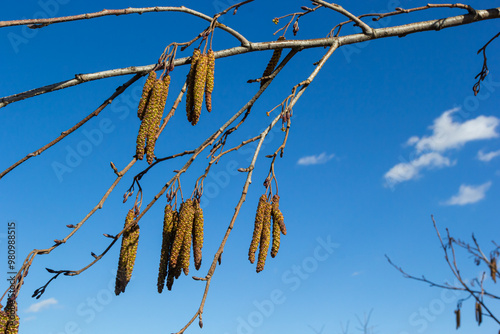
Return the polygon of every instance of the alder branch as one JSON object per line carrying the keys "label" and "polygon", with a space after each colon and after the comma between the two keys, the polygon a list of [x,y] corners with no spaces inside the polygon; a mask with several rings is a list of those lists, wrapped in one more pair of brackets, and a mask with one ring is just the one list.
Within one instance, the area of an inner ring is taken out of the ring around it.
{"label": "alder branch", "polygon": [[[398,26],[374,29],[375,36],[370,36],[363,34],[355,34],[337,37],[340,46],[359,43],[375,39],[391,37],[402,37],[410,34],[433,30],[438,31],[444,29],[486,20],[500,18],[500,7],[484,10],[476,10],[476,15],[468,14],[426,21],[417,22]],[[152,70],[156,64],[152,65],[135,66],[92,73],[75,75],[75,78],[5,97],[0,98],[0,108],[4,107],[8,104],[35,96],[70,87],[86,82],[123,75],[142,73],[146,73]],[[331,37],[306,40],[292,40],[251,43],[246,47],[239,46],[215,52],[215,58],[223,58],[252,52],[288,48],[299,48],[304,49],[308,48],[327,47],[332,44],[333,38]],[[190,63],[190,57],[185,57],[174,60],[174,66],[180,66]]]}
{"label": "alder branch", "polygon": [[[33,29],[46,27],[51,24],[90,19],[106,16],[116,16],[132,14],[140,14],[152,12],[180,12],[189,14],[207,21],[212,22],[213,18],[205,14],[183,6],[179,7],[170,7],[158,6],[156,7],[132,8],[109,10],[105,9],[99,12],[90,13],[71,16],[41,19],[29,19],[5,21],[0,21],[0,28],[12,26],[27,25],[28,27]],[[249,41],[237,31],[221,23],[217,23],[216,27],[220,28],[229,33],[239,40],[242,46],[248,45]],[[253,1],[253,0],[244,2],[247,3]]]}
{"label": "alder branch", "polygon": [[57,138],[33,152],[27,155],[0,173],[0,179],[17,167],[26,161],[31,158],[39,155],[49,148],[56,144],[67,136],[75,131],[88,121],[94,117],[98,116],[103,109],[107,106],[112,103],[115,98],[121,94],[131,85],[143,76],[141,74],[137,74],[129,80],[124,84],[118,87],[114,93],[107,99],[95,110],[68,130],[62,132]]}
{"label": "alder branch", "polygon": [[[137,224],[144,215],[155,203],[159,198],[168,188],[172,184],[179,179],[180,175],[185,172],[200,153],[207,147],[228,127],[245,111],[250,108],[270,84],[274,78],[283,68],[288,62],[299,50],[291,50],[289,53],[273,72],[272,77],[254,96],[249,102],[234,115],[218,130],[211,136],[204,141],[198,148],[194,150],[193,155],[168,183],[166,184],[141,213],[134,220],[133,224]],[[114,240],[108,246],[99,256],[94,256],[94,260],[84,267],[78,270],[51,270],[56,276],[49,280],[46,285],[36,290],[34,296],[40,297],[43,293],[48,285],[61,273],[67,276],[74,276],[78,275],[91,267],[100,260],[112,247],[124,231],[131,226],[125,226],[121,231],[113,237]],[[80,228],[84,221],[75,226],[70,226],[75,228],[70,235],[56,243],[52,248],[44,250],[34,250],[30,255],[35,251],[34,255],[41,254],[49,254],[54,248],[67,241],[68,238]],[[102,205],[107,197],[115,187],[119,180],[117,179],[98,205],[88,214],[84,220],[88,219],[98,208],[102,208]],[[120,179],[132,166],[137,160],[134,158],[124,171],[120,172]],[[33,260],[32,257],[29,264],[25,269],[26,273]],[[16,285],[17,292],[23,283]],[[173,156],[186,155],[188,151]],[[23,265],[17,275],[19,276],[25,265]],[[185,89],[184,86],[180,93],[181,97]],[[171,114],[176,110],[172,107]]]}

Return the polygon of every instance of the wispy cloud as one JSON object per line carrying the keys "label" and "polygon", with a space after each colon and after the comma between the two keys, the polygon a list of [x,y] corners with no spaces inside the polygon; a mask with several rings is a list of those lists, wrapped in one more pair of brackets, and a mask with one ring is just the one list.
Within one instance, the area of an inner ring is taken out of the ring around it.
{"label": "wispy cloud", "polygon": [[458,205],[462,206],[463,205],[475,203],[485,198],[485,193],[491,187],[492,181],[477,186],[465,185],[461,185],[459,189],[458,194],[453,196],[442,204],[449,205]]}
{"label": "wispy cloud", "polygon": [[326,152],[324,152],[318,155],[306,156],[299,159],[297,163],[299,165],[308,165],[323,164],[327,162],[333,158],[334,154],[327,155]]}
{"label": "wispy cloud", "polygon": [[392,185],[398,183],[410,180],[418,177],[421,170],[426,169],[440,168],[452,166],[455,162],[451,162],[449,158],[445,157],[440,154],[435,152],[424,154],[417,158],[409,162],[400,163],[391,168],[384,176],[388,184]]}
{"label": "wispy cloud", "polygon": [[[390,169],[384,176],[386,181],[386,185],[391,185],[417,178],[422,170],[427,169],[448,167],[452,166],[456,163],[449,160],[451,159],[443,155],[448,151],[461,148],[468,142],[496,138],[500,136],[497,129],[500,124],[500,119],[492,116],[479,116],[461,123],[452,118],[453,114],[459,110],[459,107],[446,111],[440,116],[434,120],[433,125],[429,126],[432,131],[431,135],[421,137],[413,136],[407,140],[406,145],[414,147],[414,152],[415,158],[409,161],[397,164]],[[500,155],[500,151],[488,153],[484,155],[478,154],[478,158],[493,159],[496,155]]]}
{"label": "wispy cloud", "polygon": [[48,308],[52,305],[54,305],[58,304],[58,301],[54,298],[48,298],[50,299],[43,300],[37,303],[35,303],[29,306],[29,308],[25,311],[28,313],[36,313]]}
{"label": "wispy cloud", "polygon": [[494,158],[498,156],[500,156],[500,150],[486,153],[484,153],[481,149],[478,153],[477,158],[482,161],[487,162],[491,161]]}

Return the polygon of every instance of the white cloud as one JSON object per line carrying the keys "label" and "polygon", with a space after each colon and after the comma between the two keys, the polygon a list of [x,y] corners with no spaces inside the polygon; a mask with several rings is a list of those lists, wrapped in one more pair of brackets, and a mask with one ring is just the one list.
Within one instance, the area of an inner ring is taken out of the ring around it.
{"label": "white cloud", "polygon": [[415,145],[417,152],[428,151],[432,151],[443,152],[450,149],[459,148],[471,141],[489,139],[498,137],[499,135],[495,130],[500,123],[500,119],[493,116],[479,116],[473,119],[468,120],[462,123],[456,122],[452,119],[452,114],[459,110],[458,107],[444,112],[441,116],[434,120],[434,124],[430,127],[433,131],[432,135],[419,138],[415,136],[411,137],[407,143]]}
{"label": "white cloud", "polygon": [[52,305],[58,304],[58,301],[54,298],[50,298],[33,304],[25,311],[28,313],[36,313],[48,308]]}
{"label": "white cloud", "polygon": [[419,157],[409,162],[400,163],[391,168],[384,176],[388,184],[394,184],[413,179],[419,176],[419,172],[423,169],[427,169],[448,167],[453,165],[454,163],[449,160],[449,158],[445,157],[438,153],[434,152],[430,152],[422,155]]}
{"label": "white cloud", "polygon": [[453,196],[443,204],[448,205],[464,205],[468,204],[475,203],[483,199],[484,199],[486,191],[490,188],[492,183],[491,181],[478,186],[462,185],[460,186],[458,194]]}
{"label": "white cloud", "polygon": [[334,157],[334,154],[327,155],[325,151],[319,155],[306,156],[299,159],[297,163],[297,164],[302,165],[308,165],[323,164],[330,160]]}
{"label": "white cloud", "polygon": [[489,162],[490,161],[494,158],[498,156],[500,156],[500,150],[486,153],[484,153],[481,149],[478,153],[478,159],[485,162]]}
{"label": "white cloud", "polygon": [[[433,125],[429,127],[432,131],[431,135],[421,137],[415,136],[410,137],[406,142],[406,146],[413,146],[416,148],[413,154],[417,157],[410,161],[397,164],[390,169],[384,176],[386,181],[386,185],[391,185],[417,178],[423,169],[440,168],[453,166],[456,162],[451,162],[449,158],[442,155],[447,151],[460,148],[468,142],[496,138],[500,136],[497,129],[500,124],[500,119],[493,116],[480,116],[463,122],[457,121],[452,118],[453,114],[461,109],[455,108],[446,111],[433,121]],[[500,151],[484,154],[481,150],[478,154],[478,159],[484,161],[488,161],[500,155]]]}

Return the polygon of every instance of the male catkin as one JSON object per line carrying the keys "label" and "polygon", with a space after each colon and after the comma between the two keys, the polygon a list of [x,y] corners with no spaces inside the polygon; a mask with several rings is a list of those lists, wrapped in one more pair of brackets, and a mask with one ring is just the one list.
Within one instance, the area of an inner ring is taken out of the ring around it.
{"label": "male catkin", "polygon": [[214,73],[215,57],[214,53],[212,49],[210,49],[207,53],[208,60],[207,67],[206,83],[205,90],[205,96],[206,108],[208,112],[211,112],[212,108],[212,94],[214,87]]}
{"label": "male catkin", "polygon": [[147,103],[149,99],[151,91],[156,80],[156,72],[152,71],[149,74],[147,79],[144,85],[141,98],[139,104],[138,108],[138,112],[137,114],[140,120],[142,120],[143,119],[146,108]]}
{"label": "male catkin", "polygon": [[151,124],[147,132],[147,142],[146,149],[147,161],[150,165],[154,160],[154,150],[160,123],[162,118],[166,102],[168,95],[169,86],[170,82],[170,76],[168,75],[155,86],[151,95],[151,103],[158,103],[152,110],[153,114]]}
{"label": "male catkin", "polygon": [[264,219],[265,210],[267,199],[267,195],[263,194],[259,200],[255,218],[254,228],[252,240],[250,245],[248,257],[249,257],[249,261],[253,264],[255,260],[255,252],[256,252],[260,242],[262,230]]}
{"label": "male catkin", "polygon": [[202,250],[204,239],[204,220],[203,211],[199,204],[198,200],[193,200],[194,218],[192,233],[193,237],[193,247],[194,261],[196,270],[200,269],[202,258]]}
{"label": "male catkin", "polygon": [[[185,236],[187,232],[190,236],[192,232],[192,226],[194,215],[191,198],[187,200],[187,201],[181,204],[179,211],[179,220],[178,224],[177,229],[171,251],[170,262],[172,264],[172,268],[176,268],[178,265],[179,256],[181,253],[181,249],[184,242]],[[179,268],[183,268],[182,262]]]}
{"label": "male catkin", "polygon": [[264,268],[270,243],[271,237],[271,217],[272,205],[266,201],[265,204],[263,222],[258,258],[257,267],[256,269],[257,273],[263,270]]}
{"label": "male catkin", "polygon": [[125,220],[125,226],[129,228],[123,232],[118,267],[115,285],[115,294],[118,295],[122,292],[124,292],[127,285],[131,278],[136,256],[139,234],[139,225],[137,224],[130,227],[134,220],[134,211],[132,208],[128,213]]}
{"label": "male catkin", "polygon": [[163,226],[161,251],[159,269],[157,287],[159,293],[162,292],[165,284],[165,280],[168,273],[168,264],[170,255],[171,239],[174,239],[172,234],[174,225],[174,212],[171,205],[167,204],[165,207],[164,214]]}
{"label": "male catkin", "polygon": [[138,160],[142,160],[144,156],[145,150],[146,141],[148,137],[149,132],[154,121],[155,115],[155,111],[158,106],[158,101],[160,97],[159,92],[163,85],[161,80],[154,80],[153,87],[146,108],[140,127],[136,143],[136,155]]}
{"label": "male catkin", "polygon": [[194,106],[194,88],[196,69],[198,60],[201,55],[200,49],[195,49],[191,58],[191,64],[189,72],[187,78],[187,82],[186,105],[186,110],[188,121],[192,123],[193,110]]}
{"label": "male catkin", "polygon": [[193,110],[192,108],[191,124],[196,125],[198,121],[200,116],[203,103],[203,98],[205,90],[205,86],[207,77],[208,61],[207,55],[201,55],[197,61],[194,81]]}

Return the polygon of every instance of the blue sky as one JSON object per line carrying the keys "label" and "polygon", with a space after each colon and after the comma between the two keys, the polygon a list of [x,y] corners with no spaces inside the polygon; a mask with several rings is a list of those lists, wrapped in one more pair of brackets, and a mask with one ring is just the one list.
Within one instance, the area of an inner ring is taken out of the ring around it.
{"label": "blue sky", "polygon": [[[453,236],[468,241],[473,231],[487,252],[492,249],[491,240],[499,235],[498,200],[500,193],[500,117],[498,113],[500,82],[499,41],[493,42],[488,49],[490,74],[476,98],[471,89],[483,59],[475,52],[499,30],[496,20],[466,26],[343,47],[336,51],[294,108],[294,118],[284,157],[276,162],[282,208],[288,232],[275,259],[268,259],[264,272],[257,274],[247,258],[256,206],[270,162],[263,156],[274,153],[284,137],[278,126],[265,142],[246,201],[237,220],[212,283],[203,315],[204,329],[192,326],[187,333],[341,333],[340,325],[350,322],[350,333],[358,333],[356,316],[373,311],[370,322],[376,333],[454,333],[454,312],[457,301],[467,295],[447,292],[402,277],[385,259],[385,254],[410,273],[437,281],[455,283],[446,265],[429,216],[433,214],[442,232],[448,226]],[[122,196],[131,183],[131,178],[148,165],[141,161],[123,179],[105,204],[68,243],[47,256],[37,256],[19,296],[20,334],[35,334],[137,332],[146,328],[151,332],[174,332],[183,327],[197,309],[205,285],[182,275],[171,290],[159,295],[156,290],[164,196],[140,222],[141,234],[135,269],[126,293],[116,297],[113,292],[119,248],[115,247],[91,269],[78,277],[58,277],[38,301],[30,295],[51,277],[44,268],[77,270],[92,260],[89,252],[100,253],[109,243],[101,234],[119,232],[131,203],[122,204]],[[135,153],[135,141],[140,122],[135,115],[143,80],[131,87],[97,117],[40,156],[28,161],[0,180],[2,223],[0,242],[5,250],[7,222],[16,221],[18,266],[32,248],[46,248],[69,232],[65,225],[79,222],[115,180],[109,162],[122,169]],[[22,27],[1,28],[0,96],[6,96],[73,77],[77,74],[154,63],[169,42],[190,40],[206,27],[206,22],[180,13],[148,13],[58,24],[32,31]],[[2,153],[1,170],[58,136],[101,104],[127,77],[118,77],[88,83],[8,105],[0,110]],[[212,114],[204,113],[195,129],[184,119],[184,102],[157,143],[156,155],[162,157],[196,147],[256,93],[258,85],[245,82],[260,76],[272,52],[260,52],[217,60]],[[204,261],[197,277],[205,274],[226,229],[242,189],[245,176],[233,169],[247,166],[254,147],[250,145],[222,159],[206,180],[204,197],[205,231]],[[253,108],[248,120],[228,142],[229,147],[258,134],[271,120],[265,113],[285,98],[293,85],[307,78],[326,49],[303,50],[288,64]],[[299,10],[307,1],[267,2],[256,1],[222,20],[252,41],[274,40],[272,18]],[[166,5],[151,1],[102,1],[93,3],[57,0],[57,6],[49,6],[43,1],[28,0],[2,6],[1,20],[81,14],[106,9]],[[323,37],[342,17],[323,9],[301,19],[298,39]],[[143,178],[144,200],[148,203],[186,158],[159,165]],[[427,4],[394,0],[342,5],[356,14]],[[473,302],[464,302],[461,333],[490,333],[498,328],[488,318],[478,329],[473,318]],[[457,15],[463,11],[440,9],[379,22],[379,26]],[[203,153],[182,180],[184,193],[189,193],[208,162]],[[210,15],[234,3],[229,0],[190,2],[190,7]],[[167,107],[171,105],[186,76],[187,66],[174,69]],[[230,35],[217,30],[214,39],[214,51],[239,45]],[[465,252],[459,252],[464,277],[475,278],[483,268],[474,266]],[[495,6],[490,1],[473,1],[472,6],[483,9]],[[192,48],[177,56],[191,55]],[[344,34],[358,30],[346,27]],[[488,281],[493,293],[499,290]],[[0,262],[6,269],[6,255]],[[66,165],[65,173],[56,167]],[[182,5],[177,0],[167,5]]]}

